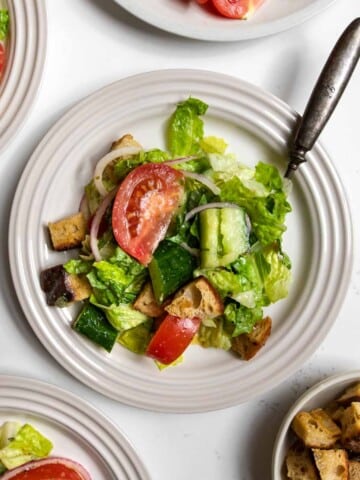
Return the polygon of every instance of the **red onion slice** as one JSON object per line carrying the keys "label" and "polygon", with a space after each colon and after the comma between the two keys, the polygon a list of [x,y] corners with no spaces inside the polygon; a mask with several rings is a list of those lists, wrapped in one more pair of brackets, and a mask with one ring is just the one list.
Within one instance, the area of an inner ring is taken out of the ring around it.
{"label": "red onion slice", "polygon": [[220,194],[220,189],[208,178],[205,175],[181,170],[185,177],[190,178],[199,182],[203,184],[207,187],[216,195]]}
{"label": "red onion slice", "polygon": [[139,147],[131,146],[123,147],[111,151],[101,158],[96,165],[93,178],[95,187],[102,196],[105,196],[108,192],[105,187],[103,183],[103,173],[106,167],[113,161],[118,158],[131,155],[135,155],[141,152],[143,150]]}
{"label": "red onion slice", "polygon": [[97,239],[99,228],[102,218],[111,202],[115,196],[117,189],[115,188],[105,196],[102,202],[96,211],[91,223],[90,234],[90,247],[94,257],[95,261],[101,261],[101,255],[98,246],[98,237]]}
{"label": "red onion slice", "polygon": [[78,463],[66,458],[58,457],[48,457],[48,458],[30,462],[23,465],[14,469],[10,470],[6,472],[1,476],[1,480],[10,480],[15,479],[17,475],[28,472],[35,469],[49,465],[62,465],[77,474],[78,478],[77,480],[92,480],[90,475],[83,466]]}
{"label": "red onion slice", "polygon": [[216,208],[242,208],[237,205],[237,204],[226,202],[213,202],[208,204],[200,205],[198,206],[188,212],[185,217],[185,221],[188,221],[194,216],[198,213],[207,209]]}

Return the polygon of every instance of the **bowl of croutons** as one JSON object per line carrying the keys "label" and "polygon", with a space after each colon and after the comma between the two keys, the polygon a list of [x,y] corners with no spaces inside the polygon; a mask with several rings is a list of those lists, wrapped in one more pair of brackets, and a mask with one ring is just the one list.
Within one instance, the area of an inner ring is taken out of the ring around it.
{"label": "bowl of croutons", "polygon": [[360,370],[339,374],[328,378],[313,386],[298,399],[284,418],[274,445],[272,468],[272,480],[360,480]]}

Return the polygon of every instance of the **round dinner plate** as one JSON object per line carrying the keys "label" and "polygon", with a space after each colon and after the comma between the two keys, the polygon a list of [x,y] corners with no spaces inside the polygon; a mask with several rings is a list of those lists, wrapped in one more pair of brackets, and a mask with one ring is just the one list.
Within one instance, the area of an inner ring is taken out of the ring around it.
{"label": "round dinner plate", "polygon": [[244,402],[273,387],[297,369],[319,345],[335,320],[348,285],[352,255],[352,228],[347,204],[341,183],[331,162],[321,146],[317,145],[296,174],[291,197],[293,212],[289,215],[283,245],[293,264],[293,284],[288,298],[265,310],[273,319],[273,331],[266,345],[255,358],[245,363],[228,352],[193,345],[186,350],[184,363],[160,372],[150,358],[134,354],[119,346],[107,354],[73,331],[70,326],[76,315],[76,307],[61,309],[47,306],[40,286],[39,275],[42,270],[63,262],[75,253],[53,252],[50,246],[46,228],[48,221],[56,221],[77,211],[86,184],[91,177],[97,160],[108,150],[113,140],[129,132],[147,149],[156,147],[165,148],[166,122],[178,102],[190,96],[198,97],[210,105],[205,118],[205,134],[224,137],[240,161],[253,165],[260,160],[276,164],[283,171],[286,166],[286,146],[297,116],[285,103],[254,86],[235,78],[207,71],[175,69],[145,73],[116,82],[92,94],[70,110],[51,128],[31,157],[19,183],[11,213],[9,239],[10,264],[15,288],[23,310],[33,330],[48,351],[71,373],[86,384],[108,396],[130,405],[158,411],[177,412],[197,412],[218,409]]}
{"label": "round dinner plate", "polygon": [[0,153],[19,130],[27,115],[33,103],[40,84],[45,58],[47,33],[45,4],[43,0],[6,0],[10,18],[10,40],[8,45],[9,53],[4,76],[0,84]]}
{"label": "round dinner plate", "polygon": [[249,20],[237,20],[224,18],[209,11],[205,6],[197,4],[196,0],[114,0],[125,9],[142,20],[159,28],[179,35],[196,39],[212,41],[231,41],[251,39],[276,33],[293,27],[307,20],[327,7],[335,0],[267,0]]}
{"label": "round dinner plate", "polygon": [[0,375],[0,425],[6,421],[17,421],[21,423],[30,423],[53,443],[52,456],[66,457],[83,465],[94,480],[150,480],[148,473],[129,442],[114,424],[87,402],[72,394],[51,384],[42,382],[32,379],[12,376]]}

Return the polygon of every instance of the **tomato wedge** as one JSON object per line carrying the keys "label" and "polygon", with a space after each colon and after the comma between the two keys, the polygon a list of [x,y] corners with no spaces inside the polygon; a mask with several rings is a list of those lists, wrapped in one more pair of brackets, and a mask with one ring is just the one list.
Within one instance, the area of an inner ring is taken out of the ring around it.
{"label": "tomato wedge", "polygon": [[174,361],[184,352],[199,329],[201,321],[199,318],[181,318],[168,314],[163,320],[149,343],[146,353],[149,356],[166,365],[170,364]]}
{"label": "tomato wedge", "polygon": [[91,478],[87,471],[79,464],[70,460],[58,457],[49,458],[28,463],[22,466],[7,472],[0,478],[3,480],[80,480],[91,480]]}
{"label": "tomato wedge", "polygon": [[117,242],[122,249],[141,263],[146,265],[151,261],[152,255],[159,243],[165,236],[173,215],[179,206],[183,197],[184,189],[183,184],[184,177],[182,173],[165,164],[144,164],[131,171],[121,184],[115,198],[112,213],[112,226],[114,235]]}
{"label": "tomato wedge", "polygon": [[212,0],[215,8],[222,15],[231,18],[244,19],[250,16],[265,0]]}

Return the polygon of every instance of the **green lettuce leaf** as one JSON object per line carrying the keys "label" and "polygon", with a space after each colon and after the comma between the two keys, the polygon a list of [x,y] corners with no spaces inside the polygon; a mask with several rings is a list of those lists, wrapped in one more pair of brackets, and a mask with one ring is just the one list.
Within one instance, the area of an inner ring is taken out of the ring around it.
{"label": "green lettuce leaf", "polygon": [[9,15],[8,10],[4,9],[0,9],[0,41],[1,41],[5,40],[8,34],[9,30]]}
{"label": "green lettuce leaf", "polygon": [[53,447],[51,442],[33,427],[29,424],[24,424],[17,433],[14,439],[9,442],[5,447],[0,450],[0,460],[7,469],[12,469],[30,461],[46,457],[49,455]]}
{"label": "green lettuce leaf", "polygon": [[97,302],[94,296],[90,296],[90,303],[91,303],[101,309],[105,314],[109,322],[117,331],[122,332],[126,330],[132,329],[145,322],[150,319],[146,315],[136,310],[128,303],[124,304],[120,304],[104,305],[97,303]]}
{"label": "green lettuce leaf", "polygon": [[140,354],[145,354],[146,349],[150,341],[151,337],[152,319],[147,319],[147,320],[135,327],[127,330],[120,334],[118,341],[122,346],[135,353]]}
{"label": "green lettuce leaf", "polygon": [[208,106],[200,100],[191,97],[188,99],[178,104],[176,109],[170,120],[168,131],[168,147],[170,152],[173,157],[196,154],[202,151],[199,142],[203,138],[204,130],[203,120],[199,117],[206,113]]}
{"label": "green lettuce leaf", "polygon": [[72,259],[70,260],[64,264],[64,269],[65,269],[67,273],[77,275],[86,274],[90,272],[92,267],[93,261],[86,260],[80,259]]}
{"label": "green lettuce leaf", "polygon": [[231,335],[226,327],[223,318],[215,319],[213,326],[209,326],[204,323],[201,324],[197,335],[197,339],[200,345],[205,348],[217,348],[222,349],[228,351],[231,347]]}
{"label": "green lettuce leaf", "polygon": [[287,297],[291,281],[291,272],[287,256],[283,257],[275,248],[270,249],[264,254],[266,261],[270,266],[270,270],[264,281],[264,288],[269,300],[273,303],[279,300]]}
{"label": "green lettuce leaf", "polygon": [[224,154],[227,148],[228,144],[226,143],[224,139],[218,137],[212,136],[207,136],[209,137],[205,137],[200,140],[200,145],[203,151],[207,153],[209,153]]}
{"label": "green lettuce leaf", "polygon": [[231,302],[226,305],[224,312],[224,316],[229,323],[233,324],[234,329],[231,335],[234,337],[244,333],[248,333],[251,332],[255,324],[263,318],[263,312],[261,307],[251,308],[251,309],[239,304],[234,302]]}
{"label": "green lettuce leaf", "polygon": [[140,291],[147,277],[147,269],[128,255],[117,246],[114,255],[107,260],[103,260],[98,262],[94,262],[92,270],[86,275],[93,289],[93,295],[97,304],[106,306],[119,305],[126,303],[132,303]]}

